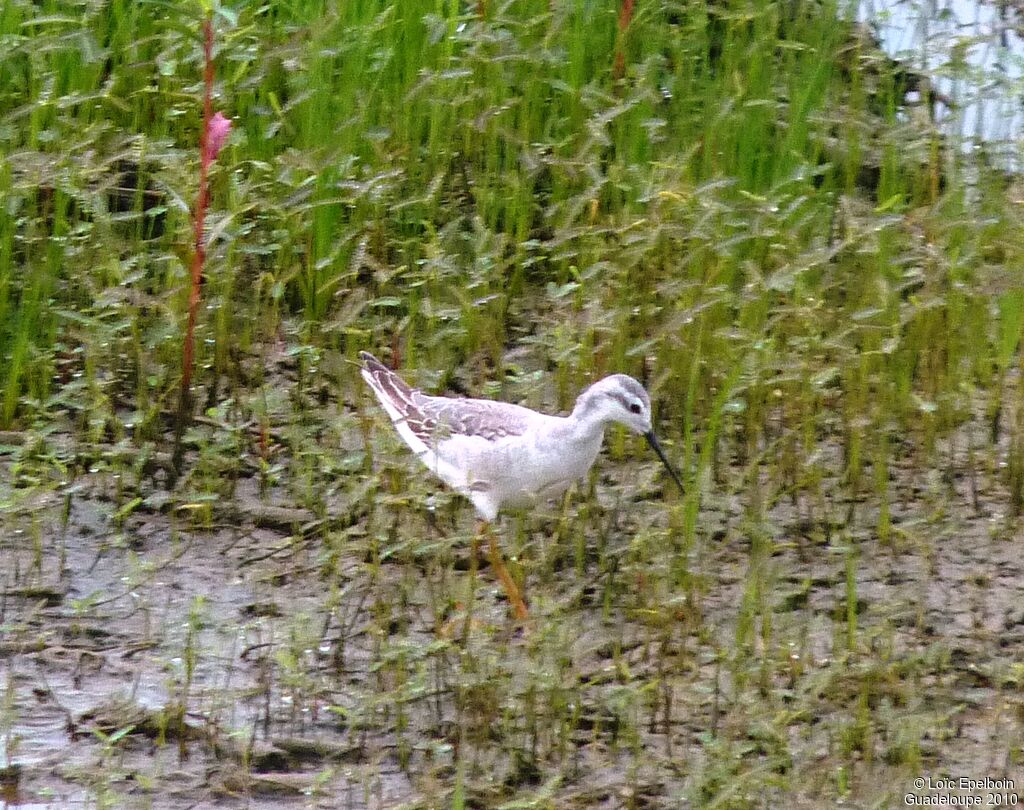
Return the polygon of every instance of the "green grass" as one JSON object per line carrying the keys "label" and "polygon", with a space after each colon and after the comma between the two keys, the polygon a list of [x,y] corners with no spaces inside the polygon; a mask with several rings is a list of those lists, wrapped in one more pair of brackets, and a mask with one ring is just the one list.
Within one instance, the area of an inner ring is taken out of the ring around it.
{"label": "green grass", "polygon": [[[629,807],[687,797],[697,806],[740,807],[789,792],[821,801],[870,794],[876,760],[919,776],[953,704],[923,705],[912,684],[943,682],[941,650],[891,651],[891,617],[863,616],[865,570],[885,555],[912,554],[930,564],[962,515],[946,503],[966,482],[995,501],[992,535],[1013,538],[1024,503],[1024,388],[1020,378],[1024,222],[1014,183],[904,109],[902,79],[830,2],[640,3],[624,35],[612,2],[365,0],[337,4],[298,0],[218,10],[216,102],[236,127],[211,176],[210,246],[197,335],[195,386],[200,420],[186,436],[190,466],[171,494],[173,536],[216,528],[217,507],[257,478],[259,493],[332,521],[343,501],[353,525],[297,533],[281,557],[321,595],[316,615],[370,629],[369,670],[343,706],[329,677],[308,662],[317,624],[300,611],[285,621],[270,668],[300,717],[328,706],[348,732],[392,734],[401,770],[423,764],[422,704],[442,701],[456,730],[431,756],[439,776],[422,790],[430,806],[564,807],[585,739],[603,744]],[[36,495],[57,493],[68,515],[79,484],[101,475],[118,531],[159,492],[181,360],[203,79],[198,3],[7,1],[0,12],[0,429],[23,432],[0,496],[11,522],[37,514]],[[591,379],[614,370],[638,375],[652,391],[658,424],[688,486],[681,499],[625,476],[648,461],[622,431],[608,436],[615,482],[592,480],[541,533],[522,517],[506,528],[513,570],[528,577],[544,622],[525,647],[466,618],[455,634],[423,635],[422,610],[441,629],[472,595],[449,542],[467,534],[467,509],[445,492],[428,515],[426,483],[389,436],[350,362],[362,348],[393,355],[418,384],[564,409]],[[210,655],[198,596],[178,650],[187,670],[173,685],[182,716]],[[816,666],[823,631],[794,618],[822,586],[808,571],[789,579],[794,558],[828,567],[829,602],[807,621],[827,622],[828,665]],[[572,654],[576,623],[596,625],[604,636],[584,676]],[[682,757],[672,724],[698,704],[706,726]],[[37,521],[25,571],[44,569],[46,539]],[[715,561],[720,547],[743,548],[743,566],[727,573]],[[651,769],[672,775],[673,795],[650,798]],[[828,762],[813,762],[803,748],[827,736]],[[716,582],[729,573],[732,603],[716,602]],[[624,79],[612,75],[618,45],[627,57]],[[500,789],[482,786],[487,772],[505,775]]]}

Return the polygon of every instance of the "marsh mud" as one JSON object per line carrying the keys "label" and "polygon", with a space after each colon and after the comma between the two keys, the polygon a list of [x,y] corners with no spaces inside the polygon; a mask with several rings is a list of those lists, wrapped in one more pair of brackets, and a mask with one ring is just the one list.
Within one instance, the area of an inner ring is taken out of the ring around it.
{"label": "marsh mud", "polygon": [[3,806],[25,808],[124,807],[199,808],[589,807],[593,808],[898,806],[919,776],[1011,779],[1024,792],[1024,558],[997,467],[974,466],[961,446],[934,450],[945,471],[921,475],[919,463],[894,464],[888,491],[888,529],[880,534],[879,505],[836,484],[820,502],[781,498],[755,523],[728,466],[706,488],[693,547],[677,543],[680,502],[666,499],[650,458],[602,459],[592,487],[542,516],[512,516],[502,526],[515,571],[524,573],[533,616],[527,629],[514,628],[484,559],[471,578],[471,509],[422,480],[412,460],[387,439],[371,468],[363,458],[311,508],[290,473],[267,485],[244,464],[228,495],[167,494],[152,480],[99,464],[72,477],[67,468],[79,450],[66,434],[39,440],[52,456],[9,445],[5,458],[4,532],[0,542],[0,661]]}

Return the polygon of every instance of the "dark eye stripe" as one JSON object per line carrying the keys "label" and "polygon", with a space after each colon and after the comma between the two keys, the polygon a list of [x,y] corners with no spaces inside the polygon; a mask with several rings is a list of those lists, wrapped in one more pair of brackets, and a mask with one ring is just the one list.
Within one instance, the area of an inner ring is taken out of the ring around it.
{"label": "dark eye stripe", "polygon": [[626,410],[630,410],[630,404],[626,396],[619,392],[615,391],[611,391],[607,394],[619,403]]}
{"label": "dark eye stripe", "polygon": [[[630,401],[630,398],[620,392],[613,391],[609,392],[609,396],[617,401],[622,405],[623,409],[632,413],[637,414],[644,412],[642,403],[634,401]],[[637,407],[637,411],[633,409]]]}

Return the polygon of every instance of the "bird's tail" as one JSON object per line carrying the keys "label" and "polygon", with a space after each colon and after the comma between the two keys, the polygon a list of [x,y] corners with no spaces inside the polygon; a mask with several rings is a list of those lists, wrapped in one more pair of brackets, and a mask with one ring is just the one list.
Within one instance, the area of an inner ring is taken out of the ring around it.
{"label": "bird's tail", "polygon": [[377,396],[388,412],[395,418],[395,412],[402,416],[407,415],[409,409],[413,404],[412,400],[413,390],[404,380],[370,353],[360,351],[360,358],[363,364],[361,371],[361,375]]}

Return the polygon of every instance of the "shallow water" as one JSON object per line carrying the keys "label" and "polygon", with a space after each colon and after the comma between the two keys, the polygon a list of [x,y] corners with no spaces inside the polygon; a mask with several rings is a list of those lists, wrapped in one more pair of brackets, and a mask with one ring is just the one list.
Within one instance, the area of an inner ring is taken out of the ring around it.
{"label": "shallow water", "polygon": [[888,54],[930,77],[936,90],[952,103],[938,103],[934,112],[944,132],[966,151],[984,148],[1005,165],[1020,168],[1022,129],[1024,122],[1024,40],[1020,35],[1022,23],[1019,13],[1009,5],[971,0],[859,0],[858,20],[871,26]]}

